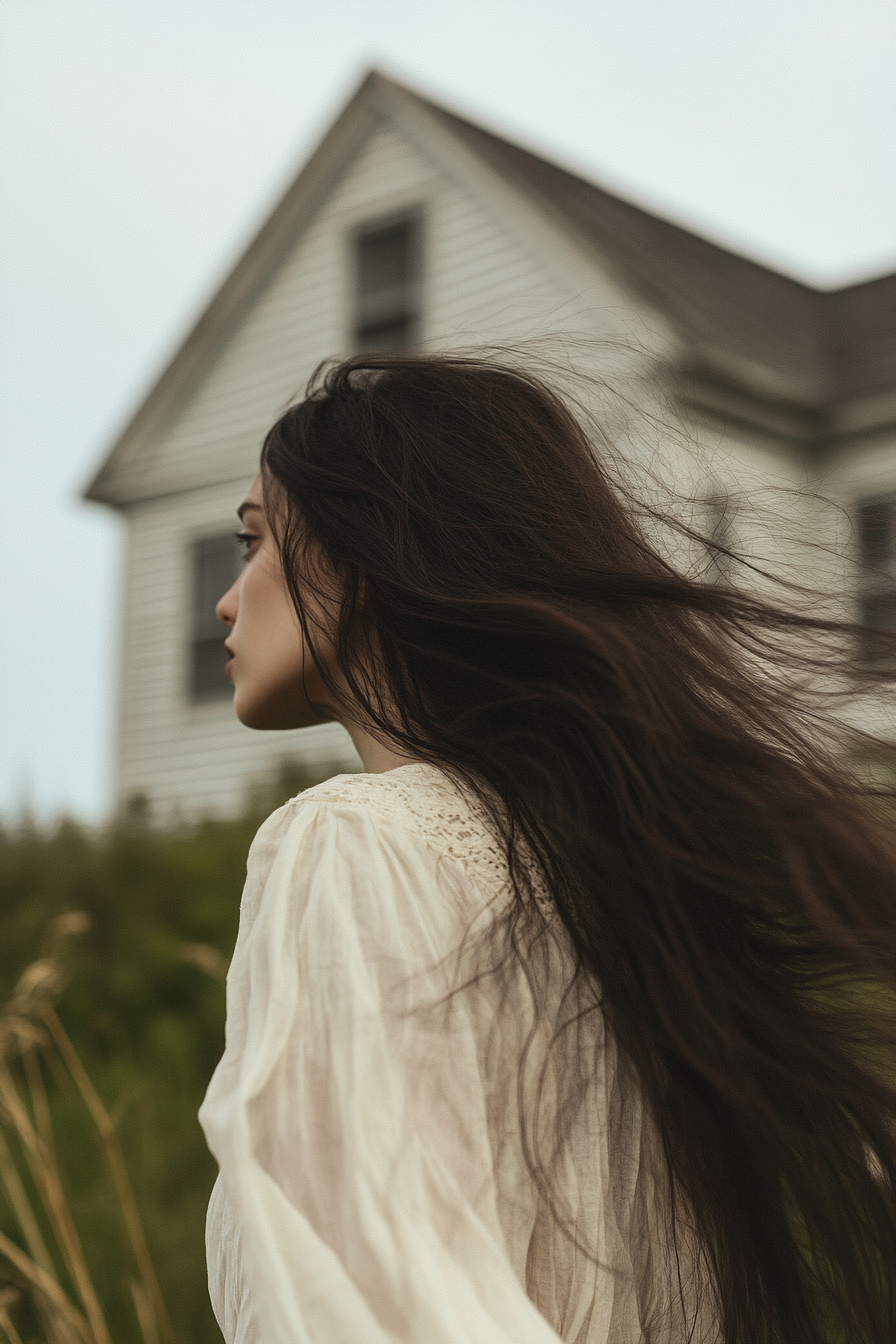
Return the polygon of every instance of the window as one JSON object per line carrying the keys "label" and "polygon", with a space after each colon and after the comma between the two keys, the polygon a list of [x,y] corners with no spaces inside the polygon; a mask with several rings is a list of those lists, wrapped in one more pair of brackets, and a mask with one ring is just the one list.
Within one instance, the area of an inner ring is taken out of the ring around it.
{"label": "window", "polygon": [[195,703],[231,696],[233,688],[223,672],[226,659],[223,642],[227,632],[215,615],[215,605],[233,583],[239,572],[240,550],[233,534],[200,539],[193,544],[191,552],[192,602],[190,664],[190,697]]}
{"label": "window", "polygon": [[[717,546],[731,549],[735,546],[734,525],[734,502],[725,489],[718,482],[712,482],[704,500],[705,516],[704,526],[706,538]],[[722,583],[730,582],[732,562],[730,556],[715,550],[711,544],[707,549],[708,557],[706,577],[708,582]]]}
{"label": "window", "polygon": [[857,509],[857,525],[861,574],[859,596],[859,619],[868,629],[864,637],[863,653],[869,662],[896,677],[896,537],[896,494],[859,501]]}
{"label": "window", "polygon": [[355,305],[354,344],[358,351],[408,349],[419,339],[420,273],[420,220],[415,216],[359,232],[355,238]]}

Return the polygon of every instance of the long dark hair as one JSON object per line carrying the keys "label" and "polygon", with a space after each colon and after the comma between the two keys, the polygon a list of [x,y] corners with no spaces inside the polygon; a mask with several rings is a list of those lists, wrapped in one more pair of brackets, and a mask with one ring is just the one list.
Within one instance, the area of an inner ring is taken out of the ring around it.
{"label": "long dark hair", "polygon": [[843,627],[738,587],[691,576],[662,555],[569,402],[533,373],[483,357],[366,354],[322,370],[303,401],[285,413],[266,438],[261,466],[291,593],[311,646],[320,635],[303,598],[321,553],[341,579],[335,646],[353,698],[368,722],[404,751],[443,764],[487,801],[499,797],[507,845],[519,835],[536,856],[583,973],[599,985],[603,1011],[643,1090],[660,1134],[672,1184],[685,1198],[710,1262],[726,1344],[891,1344],[896,1337],[896,1112],[889,1009],[896,984],[896,860],[884,826],[850,769],[820,733],[819,685],[844,666]]}

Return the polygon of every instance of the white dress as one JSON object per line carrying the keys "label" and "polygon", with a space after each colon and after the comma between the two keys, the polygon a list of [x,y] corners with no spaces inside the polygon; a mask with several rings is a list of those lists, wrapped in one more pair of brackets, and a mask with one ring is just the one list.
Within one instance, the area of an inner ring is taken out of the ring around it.
{"label": "white dress", "polygon": [[251,848],[237,944],[228,977],[226,1048],[199,1115],[220,1170],[206,1223],[210,1294],[226,1344],[558,1344],[673,1344],[717,1338],[708,1308],[698,1311],[695,1332],[689,1239],[679,1230],[676,1268],[665,1253],[663,1184],[655,1179],[657,1148],[635,1087],[621,1067],[597,1006],[584,1014],[564,931],[557,920],[528,940],[525,957],[507,955],[509,886],[506,859],[479,807],[430,764],[413,764],[384,774],[339,776],[285,804],[261,828]]}

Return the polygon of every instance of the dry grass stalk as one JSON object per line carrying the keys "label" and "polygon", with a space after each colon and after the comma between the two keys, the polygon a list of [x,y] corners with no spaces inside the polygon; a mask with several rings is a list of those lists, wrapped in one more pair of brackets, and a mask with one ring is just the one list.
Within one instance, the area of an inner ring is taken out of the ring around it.
{"label": "dry grass stalk", "polygon": [[17,1133],[35,1185],[40,1194],[66,1268],[74,1283],[96,1344],[112,1344],[98,1296],[94,1288],[75,1224],[70,1211],[58,1167],[53,1143],[44,1139],[31,1119],[8,1066],[4,1065],[0,1067],[0,1105]]}
{"label": "dry grass stalk", "polygon": [[8,1314],[9,1307],[15,1304],[19,1297],[18,1291],[11,1288],[0,1289],[0,1328],[5,1334],[9,1344],[22,1344],[21,1338]]}
{"label": "dry grass stalk", "polygon": [[41,1005],[41,1013],[55,1044],[71,1075],[89,1111],[100,1139],[111,1175],[140,1277],[140,1291],[153,1325],[153,1337],[147,1339],[147,1344],[158,1344],[159,1336],[165,1344],[173,1344],[173,1335],[161,1291],[148,1248],[115,1129],[108,1111],[95,1089],[56,1013],[49,1003]]}
{"label": "dry grass stalk", "polygon": [[[91,1117],[113,1184],[139,1277],[130,1287],[143,1344],[173,1344],[173,1336],[111,1117],[90,1080],[52,1005],[65,980],[57,956],[35,962],[25,970],[9,1003],[0,1008],[0,1182],[21,1233],[24,1248],[0,1232],[0,1267],[5,1260],[9,1276],[26,1291],[38,1310],[49,1344],[112,1344],[99,1296],[92,1280],[66,1196],[58,1164],[41,1058],[65,1069]],[[41,1231],[36,1209],[17,1168],[2,1125],[15,1136],[67,1278],[74,1289],[74,1300]],[[22,1344],[9,1311],[18,1294],[0,1288],[0,1328],[11,1344]],[[74,912],[54,922],[55,942],[87,928],[86,916]]]}
{"label": "dry grass stalk", "polygon": [[[39,1299],[44,1298],[52,1310],[48,1314],[47,1325],[50,1338],[54,1344],[59,1340],[72,1338],[94,1344],[94,1337],[86,1320],[72,1303],[54,1273],[49,1273],[29,1259],[19,1247],[2,1233],[0,1233],[0,1255],[4,1256],[27,1284],[36,1289]],[[71,1331],[59,1330],[55,1320],[63,1322]]]}
{"label": "dry grass stalk", "polygon": [[[27,1194],[14,1162],[5,1137],[0,1128],[0,1178],[26,1243],[33,1263],[54,1281],[55,1271],[52,1259],[42,1236]],[[49,1335],[58,1337],[66,1344],[74,1344],[80,1337],[79,1333],[68,1321],[65,1314],[57,1304],[42,1293],[43,1315],[51,1317],[46,1323]]]}
{"label": "dry grass stalk", "polygon": [[132,1280],[130,1286],[135,1311],[145,1340],[154,1344],[158,1344],[158,1335],[155,1316],[152,1305],[142,1284]]}

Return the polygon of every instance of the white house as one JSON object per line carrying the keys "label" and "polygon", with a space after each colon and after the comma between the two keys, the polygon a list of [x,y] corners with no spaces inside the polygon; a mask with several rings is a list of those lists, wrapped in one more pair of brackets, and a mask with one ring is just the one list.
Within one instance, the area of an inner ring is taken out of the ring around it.
{"label": "white house", "polygon": [[123,512],[127,527],[117,773],[117,796],[145,795],[158,819],[238,809],[247,785],[272,773],[285,757],[321,770],[354,762],[344,730],[330,724],[295,732],[257,733],[239,726],[232,715],[214,602],[235,574],[234,511],[255,471],[263,433],[324,357],[362,348],[494,342],[564,330],[618,344],[621,368],[637,359],[659,372],[681,415],[752,481],[816,478],[854,510],[860,547],[879,572],[855,594],[860,609],[871,623],[896,627],[896,275],[824,293],[754,263],[609,194],[592,184],[375,73],[365,80],[196,324],[109,453],[86,495]]}

